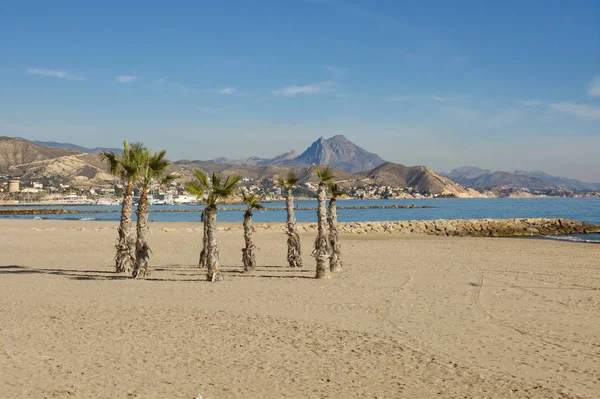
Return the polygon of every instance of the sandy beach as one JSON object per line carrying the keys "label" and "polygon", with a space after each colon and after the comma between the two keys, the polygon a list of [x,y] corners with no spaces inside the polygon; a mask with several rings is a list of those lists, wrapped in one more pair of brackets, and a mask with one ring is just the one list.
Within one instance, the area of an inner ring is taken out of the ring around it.
{"label": "sandy beach", "polygon": [[534,239],[369,235],[343,235],[344,272],[328,281],[314,279],[315,263],[310,254],[315,233],[301,233],[305,268],[291,270],[285,263],[286,237],[279,231],[256,232],[258,270],[252,274],[241,273],[241,232],[218,232],[225,281],[211,284],[204,281],[205,271],[197,267],[201,238],[199,223],[151,223],[152,275],[139,281],[113,273],[113,247],[116,237],[116,222],[0,220],[0,398],[195,398],[200,393],[204,399],[253,398],[600,398],[600,246]]}

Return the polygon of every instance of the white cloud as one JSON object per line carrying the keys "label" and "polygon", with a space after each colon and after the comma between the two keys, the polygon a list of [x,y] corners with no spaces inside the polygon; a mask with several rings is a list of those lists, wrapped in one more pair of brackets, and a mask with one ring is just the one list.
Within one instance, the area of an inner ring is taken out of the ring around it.
{"label": "white cloud", "polygon": [[596,120],[600,120],[600,107],[584,104],[578,104],[570,102],[561,102],[559,103],[552,103],[548,105],[551,109],[558,111],[571,114],[583,118]]}
{"label": "white cloud", "polygon": [[159,79],[155,79],[155,83],[161,84],[165,82],[165,79],[163,78],[157,78]]}
{"label": "white cloud", "polygon": [[438,96],[434,96],[433,95],[432,100],[440,102],[442,102],[446,101],[446,98]]}
{"label": "white cloud", "polygon": [[232,87],[225,87],[219,89],[211,90],[212,93],[220,94],[225,95],[241,95],[243,94],[236,89]]}
{"label": "white cloud", "polygon": [[276,95],[290,96],[294,96],[300,94],[315,94],[324,93],[330,91],[333,85],[333,81],[327,81],[318,83],[302,86],[289,86],[278,89],[271,92]]}
{"label": "white cloud", "polygon": [[120,83],[130,83],[135,81],[139,78],[137,76],[125,75],[120,75],[115,77],[115,80]]}
{"label": "white cloud", "polygon": [[517,103],[530,107],[544,105],[544,102],[537,100],[519,100],[521,101],[517,101]]}
{"label": "white cloud", "polygon": [[35,75],[53,77],[70,80],[81,81],[85,80],[84,77],[72,75],[64,71],[55,70],[38,68],[27,68],[26,72],[30,75]]}
{"label": "white cloud", "polygon": [[591,97],[600,97],[600,76],[596,76],[591,82],[588,89],[588,95]]}
{"label": "white cloud", "polygon": [[412,97],[408,96],[393,96],[385,99],[386,102],[404,102],[412,100]]}

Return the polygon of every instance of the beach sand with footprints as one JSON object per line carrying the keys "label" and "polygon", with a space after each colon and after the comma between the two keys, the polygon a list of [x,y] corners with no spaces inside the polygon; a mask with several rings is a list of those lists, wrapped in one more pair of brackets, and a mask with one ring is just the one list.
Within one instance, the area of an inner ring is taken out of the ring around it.
{"label": "beach sand with footprints", "polygon": [[342,235],[344,271],[330,280],[315,280],[315,261],[310,255],[315,233],[301,232],[305,268],[289,269],[286,260],[286,237],[281,231],[256,231],[258,269],[252,274],[241,273],[242,232],[217,232],[225,282],[205,283],[205,271],[196,267],[202,238],[198,223],[150,223],[151,276],[137,280],[112,273],[116,223],[102,222],[0,220],[0,398],[194,398],[201,394],[204,399],[249,398],[600,398],[600,246],[534,239],[470,238],[378,234]]}

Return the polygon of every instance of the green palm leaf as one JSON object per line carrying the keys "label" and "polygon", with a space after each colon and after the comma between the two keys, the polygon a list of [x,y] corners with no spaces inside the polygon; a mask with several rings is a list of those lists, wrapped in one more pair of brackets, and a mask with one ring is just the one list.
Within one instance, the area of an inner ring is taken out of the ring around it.
{"label": "green palm leaf", "polygon": [[326,166],[322,169],[321,169],[316,165],[314,165],[315,171],[317,175],[319,178],[320,184],[328,184],[333,181],[333,180],[335,176],[332,169],[328,166]]}

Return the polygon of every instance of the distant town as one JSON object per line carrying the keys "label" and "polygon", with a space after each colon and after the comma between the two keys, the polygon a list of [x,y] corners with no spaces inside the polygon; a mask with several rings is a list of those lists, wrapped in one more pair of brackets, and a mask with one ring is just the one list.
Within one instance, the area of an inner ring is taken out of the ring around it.
{"label": "distant town", "polygon": [[[6,174],[0,174],[0,205],[16,205],[20,204],[41,205],[120,205],[123,189],[123,183],[117,182],[111,187],[76,187],[57,182],[50,178],[36,180],[20,178]],[[411,187],[403,188],[373,184],[366,184],[361,186],[351,187],[346,187],[346,195],[341,198],[350,199],[406,199],[429,198],[456,198],[455,194],[433,194],[419,193]],[[157,205],[198,204],[198,199],[185,191],[183,180],[176,180],[168,186],[162,186],[156,183],[151,186],[150,195],[150,204]],[[276,179],[269,178],[258,180],[243,178],[239,187],[247,191],[259,194],[263,201],[279,201],[284,199],[281,188],[277,183]],[[563,197],[600,197],[600,193],[594,192],[582,192],[578,193],[568,189],[537,190],[506,188],[497,194],[498,197],[540,197],[544,196]],[[296,197],[300,199],[315,199],[318,188],[316,184],[311,182],[298,183],[295,192]],[[135,191],[136,197],[139,192]]]}
{"label": "distant town", "polygon": [[[75,187],[52,181],[52,179],[32,180],[21,179],[4,173],[0,178],[0,204],[6,205],[15,204],[66,205],[120,205],[124,185],[118,181],[111,187]],[[410,187],[402,188],[372,184],[368,184],[360,187],[347,187],[346,195],[341,198],[352,199],[397,199],[455,197],[453,195],[423,194],[416,192]],[[184,188],[184,181],[176,180],[167,187],[155,183],[151,186],[150,195],[150,204],[157,205],[196,204],[200,202],[197,198],[186,192]],[[279,201],[284,199],[281,188],[277,183],[276,179],[263,179],[256,181],[249,178],[243,178],[240,187],[246,191],[259,194],[263,201]],[[318,186],[313,182],[299,183],[295,190],[296,197],[300,199],[316,199]],[[136,197],[139,192],[135,191]]]}

